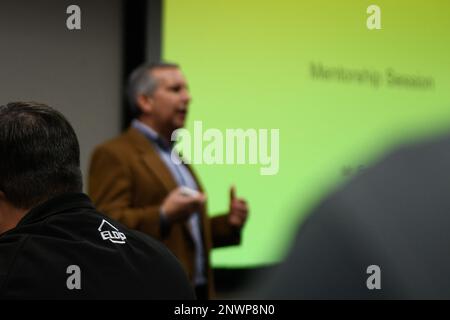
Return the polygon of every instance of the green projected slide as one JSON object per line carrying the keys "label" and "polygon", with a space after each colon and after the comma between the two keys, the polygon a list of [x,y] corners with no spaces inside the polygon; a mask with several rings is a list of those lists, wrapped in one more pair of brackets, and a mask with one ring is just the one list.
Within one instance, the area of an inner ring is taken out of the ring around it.
{"label": "green projected slide", "polygon": [[[450,127],[450,2],[439,0],[420,1],[390,0],[303,1],[299,0],[262,1],[254,0],[164,0],[163,59],[180,63],[189,83],[192,96],[187,128],[192,134],[191,149],[206,147],[216,139],[223,143],[213,146],[219,154],[215,162],[205,159],[194,166],[207,190],[209,210],[212,215],[227,211],[229,185],[236,184],[238,196],[247,197],[251,211],[241,246],[214,250],[213,262],[216,267],[253,267],[277,262],[284,256],[297,226],[324,195],[362,168],[368,166],[388,149],[400,143],[442,132]],[[227,153],[228,129],[250,130],[246,158],[228,163],[219,152]],[[278,154],[278,163],[272,163],[271,174],[262,174],[262,168],[269,167],[266,157]],[[271,148],[277,141],[269,138],[279,128],[278,150]],[[257,153],[250,162],[251,153],[268,150],[263,158]],[[373,3],[377,10],[367,10]]]}

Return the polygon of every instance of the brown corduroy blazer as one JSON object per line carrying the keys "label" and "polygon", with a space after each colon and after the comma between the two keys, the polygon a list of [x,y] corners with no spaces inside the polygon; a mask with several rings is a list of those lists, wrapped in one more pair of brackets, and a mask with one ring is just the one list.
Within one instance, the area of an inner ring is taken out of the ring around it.
{"label": "brown corduroy blazer", "polygon": [[[167,235],[162,236],[160,225],[160,206],[165,198],[177,185],[169,170],[161,159],[152,143],[142,134],[134,128],[129,128],[124,134],[97,147],[92,156],[89,172],[89,194],[98,210],[121,222],[130,228],[141,231],[163,242],[174,254],[180,261],[187,273],[189,279],[193,280],[195,261],[194,245],[187,221],[173,224]],[[214,297],[213,279],[209,256],[212,248],[240,243],[240,233],[229,226],[226,215],[209,218],[205,207],[201,213],[203,244],[204,243],[209,296]],[[192,169],[188,167],[202,192],[202,187]]]}

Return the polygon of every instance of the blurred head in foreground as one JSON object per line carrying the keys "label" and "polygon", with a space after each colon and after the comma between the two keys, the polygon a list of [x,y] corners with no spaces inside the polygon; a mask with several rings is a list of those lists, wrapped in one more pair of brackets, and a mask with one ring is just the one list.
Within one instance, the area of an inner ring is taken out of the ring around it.
{"label": "blurred head in foreground", "polygon": [[371,168],[367,170],[322,202],[300,229],[290,255],[272,280],[269,297],[279,299],[450,299],[450,293],[450,182],[450,138],[445,138],[399,149]]}

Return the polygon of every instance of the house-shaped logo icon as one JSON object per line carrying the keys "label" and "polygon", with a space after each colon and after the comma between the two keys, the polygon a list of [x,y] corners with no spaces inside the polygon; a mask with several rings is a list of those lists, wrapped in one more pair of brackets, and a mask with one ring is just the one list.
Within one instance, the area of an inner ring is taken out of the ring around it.
{"label": "house-shaped logo icon", "polygon": [[114,243],[121,244],[125,244],[126,237],[125,234],[121,232],[115,227],[107,221],[103,219],[102,223],[101,224],[98,229],[103,240],[108,240]]}

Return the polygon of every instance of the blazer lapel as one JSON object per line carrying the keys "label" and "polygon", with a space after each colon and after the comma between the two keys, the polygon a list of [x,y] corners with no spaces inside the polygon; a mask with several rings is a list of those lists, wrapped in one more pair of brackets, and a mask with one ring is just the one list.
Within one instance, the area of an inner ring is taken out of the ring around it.
{"label": "blazer lapel", "polygon": [[160,181],[164,186],[168,193],[169,192],[176,188],[177,184],[174,178],[169,170],[166,165],[160,157],[154,145],[143,135],[135,128],[130,128],[127,133],[131,142],[138,150],[143,161],[147,167]]}
{"label": "blazer lapel", "polygon": [[[132,127],[128,129],[127,134],[130,143],[136,147],[149,171],[153,173],[158,178],[165,188],[168,193],[175,189],[178,185],[171,173],[164,162],[160,157],[154,145],[142,134],[135,128]],[[184,232],[191,243],[193,242],[191,231],[187,220],[183,225]],[[197,178],[193,175],[197,183],[198,183]],[[190,168],[188,169],[192,172]]]}

